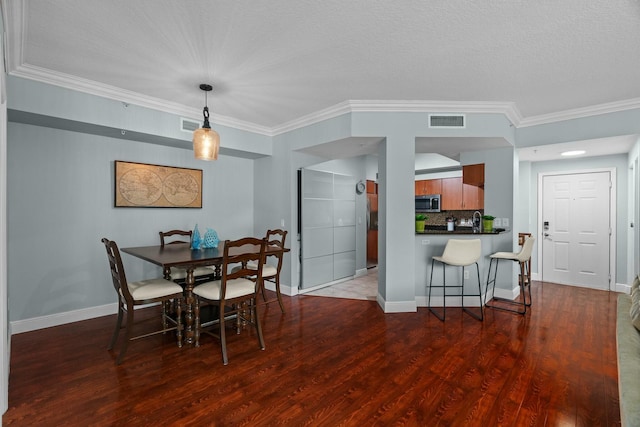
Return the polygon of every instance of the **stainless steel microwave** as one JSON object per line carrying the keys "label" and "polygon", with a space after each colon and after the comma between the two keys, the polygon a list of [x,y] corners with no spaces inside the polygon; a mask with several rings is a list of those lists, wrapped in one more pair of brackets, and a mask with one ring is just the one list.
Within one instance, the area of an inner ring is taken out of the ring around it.
{"label": "stainless steel microwave", "polygon": [[435,194],[433,195],[429,195],[415,196],[415,212],[441,212],[441,194]]}

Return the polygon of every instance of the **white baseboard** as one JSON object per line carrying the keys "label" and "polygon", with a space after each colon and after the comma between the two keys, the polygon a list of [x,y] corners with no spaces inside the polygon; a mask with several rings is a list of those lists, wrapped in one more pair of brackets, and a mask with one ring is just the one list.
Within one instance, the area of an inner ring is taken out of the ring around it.
{"label": "white baseboard", "polygon": [[624,293],[626,294],[630,294],[631,289],[631,285],[623,284],[616,283],[613,290],[616,292]]}
{"label": "white baseboard", "polygon": [[379,293],[377,296],[377,301],[384,313],[398,313],[413,312],[417,312],[417,305],[416,301],[408,301],[388,302],[383,299]]}
{"label": "white baseboard", "polygon": [[82,309],[61,313],[10,322],[10,328],[9,333],[12,335],[61,325],[74,322],[86,320],[107,315],[116,314],[118,310],[117,302],[110,304]]}
{"label": "white baseboard", "polygon": [[[296,287],[295,289],[288,285],[285,285],[281,283],[280,285],[281,293],[288,296],[293,296],[298,294],[298,290]],[[273,282],[267,281],[265,279],[265,288],[268,290],[275,292],[275,285]]]}

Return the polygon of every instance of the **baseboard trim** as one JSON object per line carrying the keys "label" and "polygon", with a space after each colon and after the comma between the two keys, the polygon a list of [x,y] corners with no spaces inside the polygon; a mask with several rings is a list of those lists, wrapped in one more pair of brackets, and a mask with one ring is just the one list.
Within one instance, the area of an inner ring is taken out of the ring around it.
{"label": "baseboard trim", "polygon": [[12,335],[61,325],[108,315],[116,314],[118,310],[118,303],[113,303],[104,305],[44,316],[10,322],[9,327],[9,334]]}
{"label": "baseboard trim", "polygon": [[631,288],[631,286],[626,284],[615,283],[613,291],[628,294],[630,294]]}
{"label": "baseboard trim", "polygon": [[416,301],[408,301],[388,302],[384,300],[379,293],[377,296],[377,301],[384,313],[398,313],[413,312],[417,312],[417,305]]}

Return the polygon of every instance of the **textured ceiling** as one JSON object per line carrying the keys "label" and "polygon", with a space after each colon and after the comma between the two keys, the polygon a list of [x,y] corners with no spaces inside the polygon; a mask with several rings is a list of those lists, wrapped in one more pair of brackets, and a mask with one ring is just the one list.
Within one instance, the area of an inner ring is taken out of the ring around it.
{"label": "textured ceiling", "polygon": [[205,102],[198,83],[212,83],[215,89],[208,102],[214,119],[218,116],[271,129],[350,100],[492,102],[512,103],[523,119],[640,97],[640,0],[582,1],[505,1],[483,2],[460,0],[437,1],[307,0],[197,1],[141,0],[119,1],[89,0],[6,0],[9,71],[17,75],[51,75],[69,82],[75,81],[118,93],[149,98],[200,110]]}
{"label": "textured ceiling", "polygon": [[[197,85],[204,82],[215,85],[208,101],[214,121],[269,132],[351,101],[390,107],[418,102],[466,105],[501,103],[508,106],[522,120],[550,117],[603,104],[640,100],[640,0],[585,3],[579,0],[531,2],[479,2],[456,0],[446,2],[349,0],[219,1],[136,0],[128,1],[65,0],[7,0],[3,5],[7,19],[9,72],[16,75],[43,80],[144,105],[165,106],[197,120],[205,99]],[[334,159],[376,152],[377,141],[358,139],[325,144],[312,149],[311,154]],[[416,144],[416,152],[438,152],[455,160],[460,151],[450,139],[425,138]],[[633,144],[633,137],[614,144],[584,141],[574,142],[582,148],[610,149],[610,153],[624,152]],[[557,156],[556,149],[531,147],[520,156],[534,160]],[[505,141],[477,141],[478,145],[503,146]],[[460,141],[468,150],[468,140]]]}

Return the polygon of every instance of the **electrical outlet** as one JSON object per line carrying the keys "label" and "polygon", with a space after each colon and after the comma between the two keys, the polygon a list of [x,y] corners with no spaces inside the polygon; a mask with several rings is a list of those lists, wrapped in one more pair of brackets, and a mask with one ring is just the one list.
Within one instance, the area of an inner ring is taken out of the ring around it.
{"label": "electrical outlet", "polygon": [[422,241],[422,245],[428,245],[430,244],[430,240],[424,239]]}
{"label": "electrical outlet", "polygon": [[508,227],[509,225],[509,218],[504,218],[502,224],[503,222],[503,226],[505,227]]}
{"label": "electrical outlet", "polygon": [[502,224],[501,218],[495,218],[494,221],[494,227],[500,227]]}
{"label": "electrical outlet", "polygon": [[470,271],[466,270],[464,272],[464,279],[469,279],[469,272]]}

